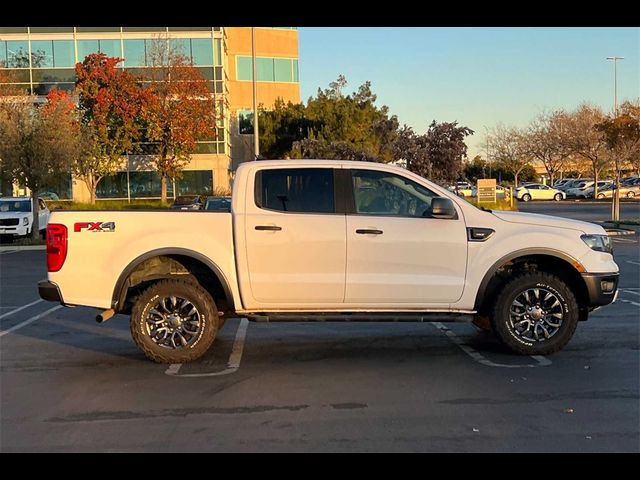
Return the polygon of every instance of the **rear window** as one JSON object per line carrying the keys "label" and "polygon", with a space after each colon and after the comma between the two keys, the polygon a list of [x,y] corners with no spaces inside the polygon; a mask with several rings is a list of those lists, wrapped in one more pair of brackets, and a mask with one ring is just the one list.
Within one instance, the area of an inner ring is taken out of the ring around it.
{"label": "rear window", "polygon": [[310,213],[335,213],[334,186],[334,176],[333,169],[327,168],[289,168],[287,169],[278,169],[262,170],[257,173],[256,180],[255,200],[258,207],[266,209],[287,212]]}

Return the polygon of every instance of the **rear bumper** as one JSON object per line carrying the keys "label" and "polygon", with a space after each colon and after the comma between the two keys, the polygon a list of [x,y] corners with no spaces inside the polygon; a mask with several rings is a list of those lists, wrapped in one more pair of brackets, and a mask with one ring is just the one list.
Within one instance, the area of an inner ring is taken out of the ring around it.
{"label": "rear bumper", "polygon": [[47,280],[43,280],[38,283],[38,290],[39,294],[42,299],[47,301],[58,302],[64,305],[64,302],[58,286],[54,283]]}
{"label": "rear bumper", "polygon": [[[583,273],[582,276],[588,290],[590,307],[597,307],[609,304],[613,302],[616,296],[619,277],[619,273]],[[610,288],[612,284],[613,288]]]}

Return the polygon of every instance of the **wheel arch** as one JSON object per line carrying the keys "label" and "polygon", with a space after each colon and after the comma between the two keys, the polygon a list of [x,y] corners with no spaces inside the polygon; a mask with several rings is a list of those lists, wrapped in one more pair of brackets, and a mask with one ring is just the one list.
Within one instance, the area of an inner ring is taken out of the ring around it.
{"label": "wheel arch", "polygon": [[[229,283],[221,269],[207,257],[200,253],[192,250],[177,248],[163,248],[150,251],[137,257],[128,264],[118,277],[112,293],[112,308],[117,312],[125,312],[127,301],[130,297],[130,289],[147,281],[173,277],[190,275],[196,278],[215,300],[224,300],[227,311],[231,312],[235,311],[235,307],[233,295],[229,287]],[[170,265],[172,261],[182,266],[185,271],[173,273],[160,271],[147,276],[141,274],[142,280],[132,284],[132,275],[137,272],[145,263],[155,259],[168,259],[164,262]]]}
{"label": "wheel arch", "polygon": [[532,267],[539,270],[556,275],[568,284],[574,291],[576,298],[581,309],[581,320],[585,319],[588,312],[589,295],[587,286],[581,274],[585,269],[577,260],[564,252],[548,248],[527,248],[510,253],[497,260],[486,272],[477,291],[473,308],[479,312],[484,312],[496,296],[500,287],[511,275],[501,276],[503,271],[521,271]]}

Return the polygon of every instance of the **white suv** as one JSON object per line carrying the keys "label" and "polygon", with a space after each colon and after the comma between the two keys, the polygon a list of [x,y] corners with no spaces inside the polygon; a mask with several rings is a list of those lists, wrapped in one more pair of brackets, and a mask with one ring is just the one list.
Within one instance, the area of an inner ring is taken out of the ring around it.
{"label": "white suv", "polygon": [[[0,235],[9,235],[15,237],[24,237],[30,235],[33,225],[33,221],[32,202],[30,197],[0,197]],[[39,206],[39,228],[40,232],[44,232],[48,223],[50,212],[44,200],[38,198]]]}

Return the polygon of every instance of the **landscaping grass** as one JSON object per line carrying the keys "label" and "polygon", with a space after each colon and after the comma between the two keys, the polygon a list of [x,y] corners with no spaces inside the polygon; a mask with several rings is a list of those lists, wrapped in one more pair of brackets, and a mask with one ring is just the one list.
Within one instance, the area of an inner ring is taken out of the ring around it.
{"label": "landscaping grass", "polygon": [[163,204],[160,200],[133,200],[129,202],[125,200],[101,200],[92,205],[88,203],[74,202],[69,202],[51,201],[47,203],[50,210],[136,210],[159,210],[168,209],[171,203],[169,202]]}

